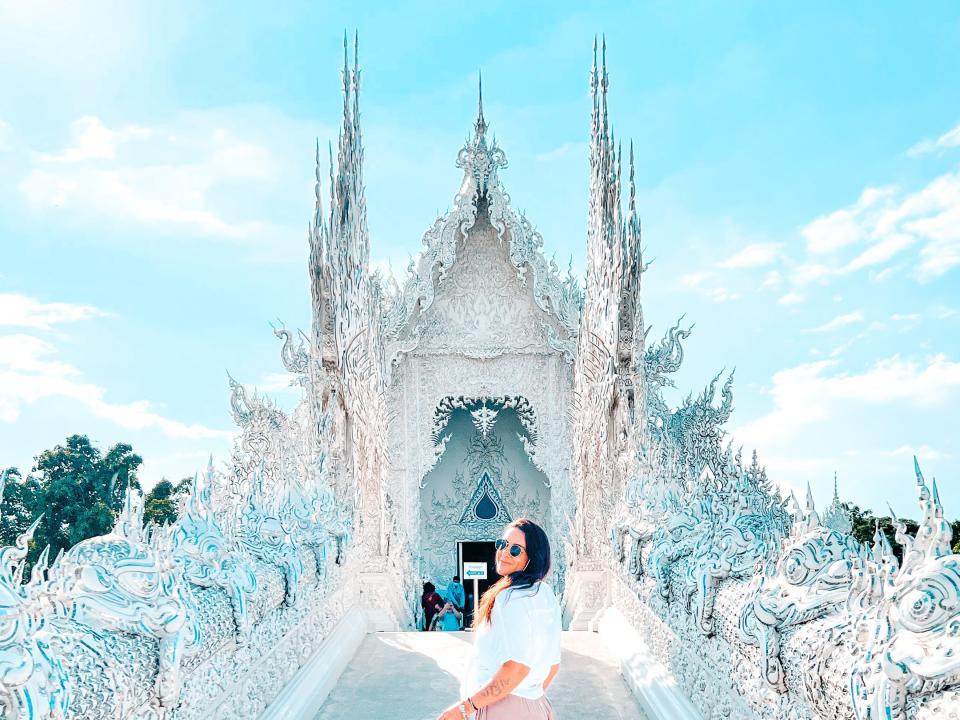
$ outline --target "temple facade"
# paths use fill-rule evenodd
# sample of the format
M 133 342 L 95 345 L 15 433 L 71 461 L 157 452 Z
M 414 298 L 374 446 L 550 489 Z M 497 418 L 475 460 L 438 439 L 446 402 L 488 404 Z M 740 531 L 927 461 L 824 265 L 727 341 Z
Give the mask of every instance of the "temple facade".
M 733 376 L 717 376 L 675 408 L 664 400 L 691 330 L 678 322 L 653 341 L 641 307 L 643 263 L 632 146 L 624 162 L 608 112 L 605 49 L 595 47 L 591 75 L 589 206 L 584 283 L 545 258 L 543 239 L 529 220 L 514 210 L 501 178 L 508 159 L 489 134 L 481 97 L 469 139 L 453 158 L 464 175 L 450 208 L 425 231 L 422 250 L 399 280 L 370 272 L 358 62 L 344 45 L 342 128 L 326 180 L 316 157 L 316 202 L 308 233 L 312 323 L 308 332 L 276 328 L 282 363 L 303 389 L 302 402 L 290 413 L 230 378 L 230 405 L 240 432 L 231 458 L 199 475 L 179 521 L 171 527 L 143 527 L 143 498 L 131 490 L 113 533 L 83 541 L 55 560 L 43 553 L 27 579 L 22 574 L 32 530 L 0 552 L 0 716 L 13 719 L 311 718 L 367 631 L 415 629 L 422 581 L 444 584 L 468 562 L 488 562 L 505 522 L 526 515 L 546 527 L 554 548 L 552 582 L 563 599 L 566 627 L 598 631 L 615 651 L 629 685 L 650 718 L 925 720 L 960 717 L 960 567 L 935 484 L 913 469 L 922 521 L 914 536 L 898 521 L 899 558 L 880 531 L 869 547 L 851 537 L 851 521 L 838 496 L 826 510 L 781 494 L 758 460 L 731 447 L 724 426 L 733 410 Z

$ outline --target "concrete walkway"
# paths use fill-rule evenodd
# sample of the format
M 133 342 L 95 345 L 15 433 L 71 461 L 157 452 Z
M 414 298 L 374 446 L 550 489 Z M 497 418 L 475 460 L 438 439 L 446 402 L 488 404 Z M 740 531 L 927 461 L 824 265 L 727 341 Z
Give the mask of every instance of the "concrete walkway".
M 435 720 L 441 710 L 458 699 L 459 676 L 472 642 L 471 633 L 380 633 L 368 635 L 314 720 Z M 558 720 L 646 720 L 619 674 L 615 664 L 596 634 L 585 632 L 564 632 L 560 673 L 548 692 Z

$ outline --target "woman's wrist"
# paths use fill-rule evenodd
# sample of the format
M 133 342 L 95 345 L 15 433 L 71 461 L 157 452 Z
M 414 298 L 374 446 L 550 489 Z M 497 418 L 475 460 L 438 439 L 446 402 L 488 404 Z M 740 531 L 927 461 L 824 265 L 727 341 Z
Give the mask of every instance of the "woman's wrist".
M 478 712 L 478 708 L 473 703 L 471 699 L 468 697 L 465 699 L 460 701 L 457 706 L 463 718 L 474 715 Z

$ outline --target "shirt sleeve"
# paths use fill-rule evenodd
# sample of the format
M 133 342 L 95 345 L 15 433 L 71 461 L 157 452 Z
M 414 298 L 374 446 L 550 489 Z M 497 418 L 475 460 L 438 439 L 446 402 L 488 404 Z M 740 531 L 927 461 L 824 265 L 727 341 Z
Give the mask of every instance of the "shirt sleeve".
M 561 609 L 557 607 L 554 613 L 555 618 L 554 623 L 556 629 L 551 642 L 551 654 L 552 656 L 551 665 L 558 665 L 561 661 L 561 638 L 560 629 L 562 626 Z
M 514 596 L 512 593 L 504 599 L 497 617 L 493 625 L 498 637 L 503 662 L 510 660 L 520 663 L 528 667 L 532 667 L 537 657 L 535 632 L 528 610 L 528 604 L 523 597 Z M 497 598 L 497 605 L 500 605 L 501 598 Z

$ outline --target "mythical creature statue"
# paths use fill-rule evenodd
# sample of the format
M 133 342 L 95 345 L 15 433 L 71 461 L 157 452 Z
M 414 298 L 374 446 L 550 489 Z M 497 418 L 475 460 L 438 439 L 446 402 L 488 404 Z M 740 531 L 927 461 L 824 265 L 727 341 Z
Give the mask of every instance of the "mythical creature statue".
M 155 701 L 160 707 L 169 708 L 176 705 L 179 692 L 182 655 L 197 648 L 201 638 L 190 596 L 184 585 L 182 572 L 173 555 L 172 534 L 169 527 L 155 528 L 149 539 L 143 527 L 143 497 L 139 490 L 128 488 L 124 506 L 111 533 L 81 541 L 50 566 L 47 592 L 61 603 L 70 618 L 97 631 L 124 632 L 157 639 L 159 643 L 159 668 L 155 688 Z
M 314 556 L 317 576 L 322 578 L 327 570 L 328 554 L 329 546 L 335 543 L 335 538 L 328 530 L 328 523 L 325 519 L 319 491 L 313 487 L 308 498 L 298 483 L 294 483 L 279 511 L 283 524 L 296 544 L 309 548 Z
M 302 386 L 306 385 L 309 379 L 310 361 L 309 343 L 307 339 L 301 335 L 300 342 L 295 345 L 293 334 L 282 325 L 278 328 L 274 327 L 273 331 L 275 336 L 284 340 L 281 350 L 281 361 L 288 372 L 297 376 L 294 383 Z
M 638 506 L 624 503 L 620 506 L 620 511 L 610 524 L 610 540 L 614 563 L 622 566 L 627 558 L 626 545 L 630 547 L 629 559 L 626 570 L 629 575 L 635 579 L 639 579 L 643 573 L 643 566 L 640 554 L 643 544 L 650 541 L 656 532 L 657 525 L 650 518 L 645 517 Z
M 256 591 L 257 581 L 253 568 L 247 559 L 238 552 L 237 544 L 226 538 L 211 505 L 211 485 L 209 481 L 202 484 L 197 474 L 194 478 L 191 493 L 185 505 L 184 512 L 172 529 L 174 556 L 182 568 L 184 577 L 188 582 L 201 587 L 219 587 L 224 589 L 230 598 L 239 644 L 245 644 L 249 637 L 251 621 L 247 608 L 248 597 Z
M 693 554 L 697 547 L 709 537 L 711 526 L 711 513 L 708 500 L 699 501 L 696 508 L 684 508 L 671 491 L 668 495 L 668 504 L 674 506 L 674 510 L 670 515 L 665 525 L 655 531 L 648 563 L 652 567 L 659 595 L 665 599 L 670 599 L 673 580 L 672 570 L 674 565 Z
M 24 566 L 29 544 L 41 520 L 39 517 L 16 541 L 15 546 L 0 548 L 0 718 L 26 718 L 30 720 L 59 720 L 67 712 L 70 702 L 70 685 L 57 656 L 70 639 L 53 637 L 45 625 L 45 618 L 38 603 L 32 601 L 29 587 L 22 584 Z M 48 548 L 38 560 L 32 579 L 40 579 L 45 568 Z M 2 501 L 2 479 L 0 479 L 0 501 Z
M 285 583 L 285 596 L 287 605 L 294 605 L 297 599 L 300 581 L 304 573 L 303 562 L 293 542 L 278 513 L 272 513 L 263 507 L 263 502 L 259 488 L 259 480 L 254 479 L 254 488 L 241 518 L 238 538 L 243 549 L 254 557 L 277 566 L 283 575 Z
M 760 647 L 763 659 L 762 676 L 769 685 L 782 693 L 787 691 L 784 671 L 780 658 L 780 635 L 783 629 L 811 621 L 841 608 L 851 588 L 853 566 L 861 551 L 859 543 L 852 538 L 823 526 L 816 511 L 811 492 L 808 486 L 806 510 L 803 517 L 794 522 L 791 533 L 773 571 L 759 576 L 753 585 L 751 596 L 741 611 L 739 627 L 742 638 L 751 645 Z
M 902 523 L 898 523 L 897 539 L 903 546 L 903 563 L 897 571 L 882 579 L 879 602 L 867 608 L 855 622 L 855 636 L 859 641 L 860 656 L 851 670 L 850 689 L 857 720 L 906 720 L 909 696 L 940 690 L 960 680 L 960 556 L 951 553 L 952 528 L 945 520 L 935 481 L 929 490 L 915 459 L 917 486 L 923 517 L 915 538 L 909 537 Z
M 719 502 L 710 504 L 715 514 L 709 526 L 711 532 L 696 549 L 688 562 L 685 575 L 685 597 L 688 608 L 693 607 L 697 624 L 706 635 L 713 634 L 713 614 L 716 595 L 720 582 L 728 578 L 743 579 L 750 577 L 766 562 L 775 556 L 778 546 L 777 527 L 770 515 L 750 512 L 745 503 L 735 507 Z

